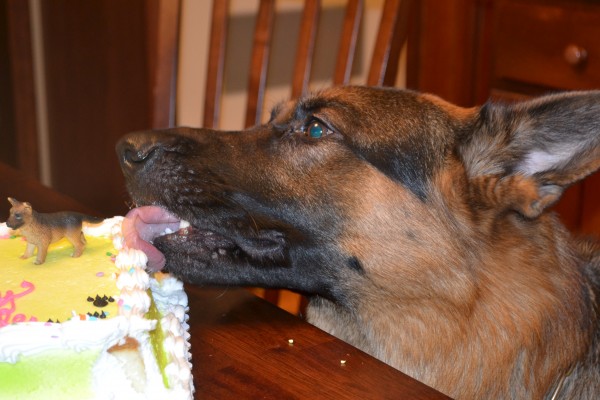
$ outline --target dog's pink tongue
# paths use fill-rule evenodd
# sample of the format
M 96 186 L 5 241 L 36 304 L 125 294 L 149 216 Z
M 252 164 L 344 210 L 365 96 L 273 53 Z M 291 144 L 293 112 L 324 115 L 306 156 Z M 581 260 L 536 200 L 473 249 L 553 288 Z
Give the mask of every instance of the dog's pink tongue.
M 122 224 L 122 231 L 125 242 L 128 247 L 138 249 L 144 252 L 148 258 L 148 267 L 150 271 L 159 271 L 165 266 L 165 257 L 151 242 L 157 237 L 164 233 L 168 228 L 173 232 L 179 230 L 180 221 L 177 217 L 160 207 L 152 206 L 145 206 L 143 207 L 135 208 L 128 212 Z

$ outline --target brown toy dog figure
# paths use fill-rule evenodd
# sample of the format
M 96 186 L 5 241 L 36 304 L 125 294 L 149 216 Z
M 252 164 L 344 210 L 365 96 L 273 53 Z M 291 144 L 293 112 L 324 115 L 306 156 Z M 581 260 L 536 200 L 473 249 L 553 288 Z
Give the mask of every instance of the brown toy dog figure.
M 10 197 L 8 199 L 12 206 L 9 218 L 5 224 L 12 229 L 20 229 L 27 242 L 27 246 L 25 252 L 20 258 L 26 259 L 32 257 L 35 249 L 37 246 L 37 256 L 34 264 L 43 264 L 45 261 L 49 245 L 65 237 L 74 247 L 74 251 L 71 257 L 79 257 L 83 253 L 86 242 L 85 237 L 82 231 L 82 222 L 99 223 L 102 219 L 74 212 L 40 213 L 33 210 L 30 204 L 26 202 L 22 202 Z

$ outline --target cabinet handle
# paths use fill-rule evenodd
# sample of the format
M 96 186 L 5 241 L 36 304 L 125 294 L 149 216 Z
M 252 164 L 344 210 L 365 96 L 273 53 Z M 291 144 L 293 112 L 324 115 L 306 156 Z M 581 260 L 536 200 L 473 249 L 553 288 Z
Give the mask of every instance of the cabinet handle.
M 574 44 L 570 44 L 565 47 L 564 53 L 564 57 L 568 64 L 574 67 L 580 66 L 584 64 L 588 57 L 588 53 L 586 49 L 580 46 Z

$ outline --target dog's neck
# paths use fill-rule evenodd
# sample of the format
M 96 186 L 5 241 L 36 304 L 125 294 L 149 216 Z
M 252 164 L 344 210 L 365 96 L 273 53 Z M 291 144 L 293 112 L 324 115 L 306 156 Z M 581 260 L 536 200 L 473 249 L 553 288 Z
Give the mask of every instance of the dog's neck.
M 486 387 L 493 388 L 494 392 L 486 393 L 492 398 L 498 395 L 515 391 L 515 395 L 536 398 L 553 398 L 545 396 L 547 388 L 552 388 L 551 396 L 557 397 L 563 391 L 569 372 L 557 377 L 554 371 L 540 369 L 540 375 L 535 377 L 536 384 L 524 385 L 522 369 L 535 364 L 539 361 L 535 356 L 537 347 L 545 346 L 547 351 L 559 352 L 556 341 L 545 337 L 533 341 L 523 336 L 532 329 L 553 330 L 561 327 L 546 326 L 544 321 L 533 321 L 526 315 L 511 315 L 508 321 L 489 321 L 490 311 L 474 307 L 470 314 L 456 310 L 451 305 L 441 310 L 438 302 L 414 304 L 414 306 L 397 301 L 381 308 L 382 301 L 374 308 L 367 310 L 342 306 L 318 297 L 312 300 L 306 314 L 309 322 L 372 355 L 411 376 L 443 391 L 450 395 L 471 398 L 477 393 L 477 388 L 469 386 L 469 377 L 476 376 L 481 369 L 494 369 L 495 358 L 512 354 L 515 366 L 521 365 L 512 371 L 500 371 L 505 375 L 495 383 L 486 383 Z M 555 337 L 565 337 L 565 331 L 549 333 Z M 396 332 L 392 340 L 381 339 L 391 332 Z M 581 343 L 581 338 L 575 335 L 571 341 Z M 502 354 L 495 354 L 495 348 L 502 348 Z M 451 366 L 441 371 L 439 365 Z M 530 388 L 527 393 L 520 393 L 526 387 Z M 498 308 L 508 307 L 499 303 Z M 502 381 L 508 387 L 500 387 Z M 360 302 L 363 306 L 370 302 Z M 529 343 L 523 348 L 521 343 Z M 483 360 L 490 361 L 483 365 Z M 451 353 L 446 349 L 454 349 Z

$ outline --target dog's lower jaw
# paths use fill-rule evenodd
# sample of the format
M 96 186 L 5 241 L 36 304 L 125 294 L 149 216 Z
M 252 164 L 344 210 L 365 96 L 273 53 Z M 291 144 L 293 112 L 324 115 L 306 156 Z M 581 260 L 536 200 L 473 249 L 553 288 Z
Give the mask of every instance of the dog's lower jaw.
M 325 265 L 325 261 L 314 262 L 311 267 L 299 268 L 295 255 L 286 253 L 284 257 L 277 259 L 255 259 L 251 257 L 231 242 L 222 244 L 218 247 L 204 247 L 195 243 L 185 244 L 190 238 L 185 235 L 172 234 L 155 239 L 155 246 L 164 254 L 166 261 L 164 270 L 173 274 L 186 282 L 204 286 L 228 286 L 279 288 L 283 288 L 303 293 L 317 294 L 339 302 L 343 301 L 342 295 L 336 285 L 334 276 L 324 277 L 319 273 L 318 269 L 321 265 Z
M 11 228 L 12 230 L 16 230 L 22 227 L 25 224 L 22 222 L 11 222 L 9 219 L 6 223 L 7 227 Z

